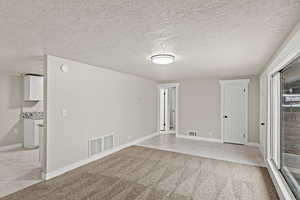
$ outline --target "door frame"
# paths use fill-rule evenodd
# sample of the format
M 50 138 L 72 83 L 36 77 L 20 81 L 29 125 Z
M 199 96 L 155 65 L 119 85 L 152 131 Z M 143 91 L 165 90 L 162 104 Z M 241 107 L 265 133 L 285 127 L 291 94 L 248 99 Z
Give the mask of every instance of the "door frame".
M 176 117 L 175 133 L 176 137 L 179 133 L 179 112 L 178 114 L 179 108 L 179 102 L 178 104 L 179 96 L 179 83 L 166 83 L 162 84 L 159 84 L 157 90 L 157 95 L 158 93 L 157 100 L 158 100 L 157 113 L 158 118 L 157 119 L 157 132 L 160 133 L 160 89 L 165 89 L 173 87 L 175 87 L 176 93 L 176 109 L 175 113 Z
M 221 122 L 221 142 L 224 143 L 224 107 L 223 103 L 224 99 L 224 89 L 225 85 L 234 83 L 238 83 L 242 84 L 245 88 L 245 102 L 246 106 L 245 111 L 245 133 L 244 144 L 247 144 L 248 142 L 248 104 L 248 90 L 250 79 L 237 79 L 235 80 L 221 80 L 219 81 L 221 88 L 221 102 L 220 100 L 221 108 L 221 116 L 220 114 Z

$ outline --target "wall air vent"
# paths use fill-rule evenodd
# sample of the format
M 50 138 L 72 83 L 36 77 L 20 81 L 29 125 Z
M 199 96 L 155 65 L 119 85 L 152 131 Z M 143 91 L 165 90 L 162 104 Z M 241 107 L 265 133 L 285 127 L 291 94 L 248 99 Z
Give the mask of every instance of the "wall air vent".
M 89 150 L 89 157 L 94 156 L 102 152 L 103 150 L 103 139 L 102 137 L 98 137 L 96 138 L 90 139 L 88 143 L 89 145 L 88 144 L 89 148 L 88 146 Z
M 114 135 L 112 132 L 111 134 L 104 136 L 94 138 L 90 139 L 89 139 L 88 143 L 88 147 L 89 157 L 94 156 L 103 152 L 104 151 L 109 150 L 114 148 Z
M 112 134 L 108 135 L 103 137 L 104 144 L 103 147 L 104 147 L 104 151 L 107 150 L 109 150 L 113 148 L 114 146 L 114 135 Z

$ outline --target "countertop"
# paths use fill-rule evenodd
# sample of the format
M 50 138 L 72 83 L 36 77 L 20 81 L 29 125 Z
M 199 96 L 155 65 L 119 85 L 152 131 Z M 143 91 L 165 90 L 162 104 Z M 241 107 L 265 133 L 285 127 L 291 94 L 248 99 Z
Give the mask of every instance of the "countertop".
M 43 120 L 44 118 L 44 113 L 42 112 L 23 112 L 22 114 L 22 118 L 25 119 L 39 120 Z

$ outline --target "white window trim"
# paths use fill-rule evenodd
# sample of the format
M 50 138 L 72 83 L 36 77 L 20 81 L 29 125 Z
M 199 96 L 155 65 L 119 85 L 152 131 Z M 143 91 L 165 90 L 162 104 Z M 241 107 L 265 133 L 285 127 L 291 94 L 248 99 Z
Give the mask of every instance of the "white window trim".
M 296 59 L 300 56 L 300 52 L 297 53 L 289 56 L 281 62 L 281 64 L 274 68 L 274 69 L 267 73 L 267 107 L 268 105 L 267 112 L 267 143 L 266 141 L 267 149 L 267 166 L 273 181 L 279 194 L 282 199 L 289 200 L 296 200 L 296 199 L 288 184 L 285 180 L 281 173 L 278 169 L 274 162 L 272 162 L 271 151 L 271 136 L 271 119 L 272 115 L 271 111 L 272 107 L 271 100 L 272 76 L 280 71 L 286 67 Z
M 271 83 L 271 88 L 270 92 L 272 97 L 273 97 L 272 101 L 270 101 L 270 107 L 271 107 L 270 111 L 272 116 L 272 121 L 270 117 L 270 142 L 272 138 L 274 142 L 271 146 L 271 142 L 270 145 L 270 152 L 272 147 L 273 151 L 273 155 L 270 155 L 270 159 L 274 158 L 273 159 L 279 170 L 281 166 L 280 161 L 280 113 L 281 106 L 280 97 L 281 88 L 280 84 L 281 80 L 280 79 L 281 76 L 279 72 L 276 73 L 272 75 L 270 85 Z M 271 133 L 275 134 L 271 138 Z
M 295 196 L 294 195 L 288 185 L 283 176 L 279 170 L 277 170 L 277 165 L 276 167 L 275 163 L 270 160 L 268 160 L 267 163 L 267 167 L 275 186 L 275 187 L 279 194 L 280 198 L 280 199 L 289 200 L 296 200 Z

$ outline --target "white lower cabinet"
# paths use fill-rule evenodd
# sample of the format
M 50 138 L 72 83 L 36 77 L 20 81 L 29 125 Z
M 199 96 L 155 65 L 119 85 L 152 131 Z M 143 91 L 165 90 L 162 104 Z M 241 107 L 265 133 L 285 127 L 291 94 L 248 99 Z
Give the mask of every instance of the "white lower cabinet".
M 39 132 L 40 130 L 38 125 L 41 124 L 43 124 L 43 120 L 42 120 L 24 119 L 24 147 L 27 148 L 35 148 L 39 146 L 39 140 L 40 134 Z

